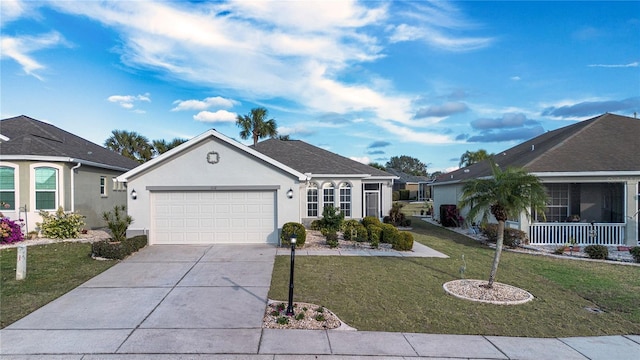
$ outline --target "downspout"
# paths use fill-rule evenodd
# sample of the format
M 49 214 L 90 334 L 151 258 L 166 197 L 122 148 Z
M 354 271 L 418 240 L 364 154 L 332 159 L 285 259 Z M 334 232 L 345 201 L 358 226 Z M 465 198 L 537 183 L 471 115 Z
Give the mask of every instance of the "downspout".
M 70 211 L 73 212 L 75 211 L 75 177 L 74 175 L 76 170 L 80 168 L 82 164 L 78 161 L 77 165 L 71 168 L 71 185 L 71 207 Z

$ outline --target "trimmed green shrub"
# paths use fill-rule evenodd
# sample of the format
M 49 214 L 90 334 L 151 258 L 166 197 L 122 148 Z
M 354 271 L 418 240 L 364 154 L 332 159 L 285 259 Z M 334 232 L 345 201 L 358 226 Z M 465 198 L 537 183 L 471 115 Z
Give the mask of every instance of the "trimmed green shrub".
M 635 261 L 635 262 L 640 263 L 640 246 L 636 246 L 629 249 L 629 252 L 632 256 Z
M 392 244 L 392 248 L 395 250 L 404 251 L 408 251 L 412 250 L 414 241 L 413 235 L 410 232 L 402 231 L 398 233 L 398 234 L 395 241 Z
M 344 214 L 337 208 L 333 206 L 329 205 L 324 207 L 322 215 L 323 216 L 322 220 L 322 227 L 337 231 L 341 228 L 342 223 L 344 220 Z
M 384 224 L 390 224 L 392 223 L 391 218 L 391 217 L 387 215 L 388 216 L 384 216 L 382 222 Z
M 392 194 L 392 201 L 399 201 L 400 199 L 400 195 L 399 191 L 393 191 Z
M 310 225 L 310 229 L 313 230 L 321 230 L 322 226 L 322 221 L 320 220 L 313 220 Z
M 368 233 L 366 228 L 361 223 L 356 220 L 348 220 L 343 227 L 343 235 L 345 240 L 350 240 L 354 241 L 361 242 L 367 241 L 368 237 Z M 352 236 L 355 235 L 355 237 Z
M 296 240 L 296 248 L 304 246 L 306 239 L 306 229 L 302 224 L 294 222 L 288 222 L 283 225 L 282 230 L 280 236 L 281 244 L 284 246 L 290 246 L 290 238 L 295 234 L 297 239 Z
M 382 224 L 381 227 L 382 231 L 382 235 L 379 242 L 393 244 L 395 241 L 397 237 L 399 232 L 398 232 L 397 228 L 390 224 Z
M 107 226 L 111 232 L 113 241 L 122 241 L 126 239 L 126 232 L 129 226 L 133 222 L 133 218 L 126 213 L 126 209 L 124 205 L 119 206 L 115 205 L 113 211 L 103 212 L 102 216 L 103 220 L 107 222 Z
M 406 218 L 404 219 L 400 222 L 399 226 L 406 227 L 410 227 L 412 222 L 411 223 L 411 219 Z
M 376 217 L 372 216 L 367 216 L 362 219 L 362 224 L 366 227 L 368 228 L 369 224 L 370 225 L 380 226 L 381 224 L 380 220 Z
M 526 244 L 528 240 L 526 233 L 518 229 L 510 228 L 505 228 L 504 233 L 503 245 L 509 247 L 516 247 L 522 244 Z M 480 228 L 481 233 L 486 237 L 488 242 L 492 242 L 493 243 L 497 242 L 498 234 L 498 224 L 492 223 L 484 223 Z
M 602 245 L 589 245 L 584 248 L 584 252 L 592 259 L 606 259 L 608 256 L 608 249 L 606 246 Z
M 147 245 L 147 235 L 140 235 L 131 238 L 125 239 L 122 241 L 114 242 L 107 240 L 100 241 L 92 243 L 92 255 L 95 257 L 100 257 L 110 259 L 117 259 L 121 260 L 123 259 Z
M 39 214 L 42 218 L 42 223 L 38 222 L 35 224 L 39 227 L 43 237 L 61 239 L 78 238 L 83 226 L 85 225 L 84 216 L 73 212 L 65 213 L 62 207 L 59 207 L 55 214 L 40 210 Z
M 374 241 L 379 243 L 380 239 L 382 235 L 382 230 L 381 226 L 377 226 L 377 225 L 372 224 L 367 227 L 368 237 L 369 241 L 373 243 Z
M 328 230 L 325 236 L 327 243 L 328 244 L 330 248 L 334 248 L 338 246 L 339 242 L 338 241 L 338 236 L 336 232 L 332 230 Z
M 410 195 L 410 191 L 408 190 L 406 190 L 402 189 L 404 190 L 399 190 L 399 200 L 409 200 Z

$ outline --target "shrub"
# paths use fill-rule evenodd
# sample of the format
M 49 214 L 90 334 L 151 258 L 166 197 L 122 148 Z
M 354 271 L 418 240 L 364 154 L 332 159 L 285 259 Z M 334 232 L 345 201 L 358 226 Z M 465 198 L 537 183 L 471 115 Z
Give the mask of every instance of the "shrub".
M 404 251 L 408 251 L 412 250 L 414 241 L 413 236 L 410 232 L 402 231 L 403 232 L 398 232 L 396 239 L 392 244 L 392 248 L 395 250 Z
M 92 243 L 92 255 L 95 257 L 100 257 L 110 259 L 123 259 L 147 245 L 147 239 L 146 235 L 140 235 L 117 242 L 112 242 L 108 240 L 105 240 Z
M 399 200 L 409 200 L 410 195 L 410 191 L 408 190 L 406 190 L 402 189 L 404 190 L 399 190 Z
M 592 259 L 606 259 L 608 256 L 608 249 L 606 246 L 600 245 L 589 245 L 584 248 L 584 252 Z
M 310 225 L 310 229 L 313 230 L 321 230 L 322 226 L 322 221 L 320 220 L 313 220 Z
M 392 201 L 399 201 L 400 199 L 400 195 L 399 191 L 393 191 L 392 194 Z
M 382 235 L 380 239 L 381 243 L 386 243 L 393 244 L 397 237 L 399 232 L 398 231 L 393 225 L 389 224 L 382 224 L 381 227 L 382 231 Z
M 392 208 L 389 211 L 389 222 L 393 224 L 394 226 L 398 226 L 404 221 L 405 217 L 405 216 L 401 211 L 405 204 L 396 202 L 392 204 Z
M 21 224 L 3 216 L 0 220 L 0 243 L 5 244 L 13 243 L 23 241 L 24 239 L 21 229 Z
M 344 220 L 344 214 L 337 208 L 333 206 L 329 205 L 324 207 L 322 215 L 323 216 L 322 220 L 322 227 L 337 231 L 341 228 L 342 223 Z
M 412 222 L 411 223 L 411 219 L 406 218 L 404 219 L 400 222 L 399 226 L 406 227 L 410 227 Z
M 504 233 L 504 237 L 503 242 L 504 246 L 515 247 L 528 242 L 528 238 L 525 232 L 518 229 L 509 228 L 505 228 Z M 498 234 L 498 224 L 492 223 L 486 223 L 480 226 L 481 233 L 486 237 L 488 242 L 492 242 L 493 243 L 497 242 Z
M 393 223 L 391 221 L 391 217 L 387 215 L 388 216 L 384 216 L 382 222 L 384 224 L 389 224 Z
M 61 239 L 78 238 L 82 228 L 85 224 L 83 220 L 85 216 L 72 212 L 66 214 L 61 206 L 54 214 L 41 210 L 39 213 L 42 218 L 42 223 L 37 222 L 36 224 L 41 230 L 42 236 L 50 238 Z
M 283 225 L 280 237 L 282 246 L 290 246 L 290 239 L 295 233 L 296 239 L 296 248 L 304 246 L 306 239 L 306 229 L 302 224 L 294 222 L 288 222 Z
M 326 234 L 326 241 L 330 248 L 334 248 L 338 246 L 339 242 L 338 241 L 338 236 L 336 232 L 331 230 L 328 230 Z
M 640 263 L 640 246 L 636 246 L 629 249 L 629 253 L 631 254 L 635 261 L 635 262 Z
M 377 248 L 379 247 L 380 239 L 382 234 L 382 230 L 380 226 L 377 226 L 372 224 L 367 227 L 368 237 L 369 240 L 373 248 Z
M 126 239 L 126 232 L 129 226 L 133 221 L 132 217 L 126 214 L 126 209 L 124 205 L 119 206 L 115 205 L 113 211 L 103 212 L 102 216 L 103 220 L 107 222 L 107 226 L 112 234 L 112 239 L 115 241 L 122 241 Z
M 368 228 L 369 225 L 373 225 L 380 226 L 381 224 L 380 220 L 376 217 L 371 216 L 367 216 L 362 219 L 362 224 L 366 227 Z
M 343 234 L 345 240 L 353 240 L 359 242 L 365 242 L 368 238 L 368 233 L 366 228 L 361 223 L 356 220 L 348 220 L 343 227 Z M 355 235 L 355 238 L 352 238 L 352 235 Z

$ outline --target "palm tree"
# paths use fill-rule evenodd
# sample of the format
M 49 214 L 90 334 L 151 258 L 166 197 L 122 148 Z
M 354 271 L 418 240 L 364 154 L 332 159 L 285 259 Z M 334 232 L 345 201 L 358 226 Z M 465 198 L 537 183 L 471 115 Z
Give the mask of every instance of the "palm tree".
M 113 130 L 111 135 L 104 143 L 105 147 L 124 156 L 137 161 L 143 163 L 151 159 L 153 155 L 153 148 L 148 139 L 145 137 L 133 131 L 129 132 L 125 130 Z
M 461 156 L 459 164 L 460 167 L 464 167 L 469 166 L 475 163 L 477 163 L 490 158 L 494 154 L 489 154 L 486 150 L 480 149 L 476 151 L 467 151 Z
M 277 136 L 277 126 L 275 120 L 273 119 L 266 120 L 268 114 L 268 110 L 262 107 L 251 109 L 250 114 L 246 115 L 238 115 L 236 118 L 236 125 L 241 128 L 240 137 L 243 139 L 253 138 L 254 147 L 260 138 L 263 138 L 268 136 L 273 137 Z
M 168 142 L 164 139 L 160 140 L 153 140 L 152 145 L 155 156 L 161 155 L 162 154 L 182 144 L 188 140 L 180 138 L 174 138 L 172 141 Z
M 467 222 L 473 221 L 482 213 L 482 223 L 487 223 L 489 214 L 493 215 L 498 222 L 498 236 L 496 244 L 496 249 L 487 287 L 491 288 L 495 280 L 503 244 L 505 223 L 510 216 L 519 216 L 523 211 L 529 219 L 533 213 L 539 213 L 544 219 L 544 212 L 547 197 L 544 186 L 539 179 L 522 168 L 508 168 L 502 171 L 495 162 L 489 161 L 494 175 L 490 178 L 473 179 L 464 183 L 462 191 L 462 197 L 458 207 L 462 208 L 468 206 L 470 209 L 467 215 Z

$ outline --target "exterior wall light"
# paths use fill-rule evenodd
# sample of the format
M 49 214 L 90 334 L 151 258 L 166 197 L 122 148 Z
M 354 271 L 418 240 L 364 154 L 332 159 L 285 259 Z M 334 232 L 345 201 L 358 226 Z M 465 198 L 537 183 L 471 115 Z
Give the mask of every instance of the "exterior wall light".
M 287 192 L 286 194 L 287 198 L 292 199 L 293 197 L 293 190 L 290 188 Z
M 133 189 L 130 194 L 131 194 L 131 198 L 134 200 L 138 199 L 137 198 L 137 191 L 136 193 L 135 189 Z

